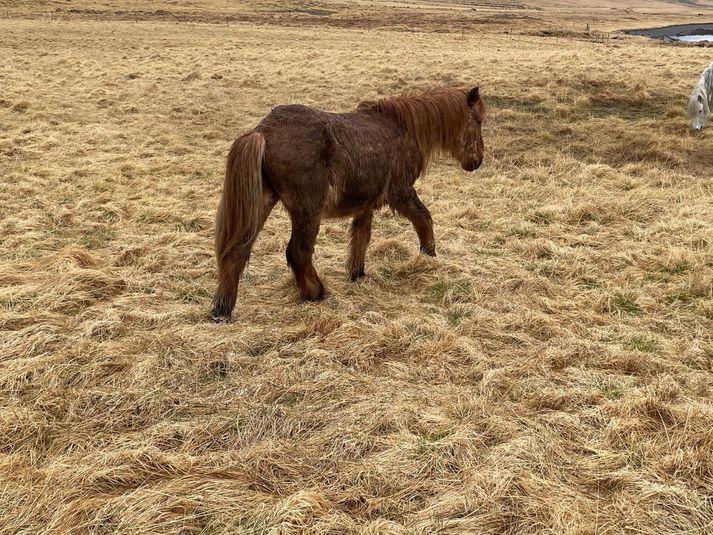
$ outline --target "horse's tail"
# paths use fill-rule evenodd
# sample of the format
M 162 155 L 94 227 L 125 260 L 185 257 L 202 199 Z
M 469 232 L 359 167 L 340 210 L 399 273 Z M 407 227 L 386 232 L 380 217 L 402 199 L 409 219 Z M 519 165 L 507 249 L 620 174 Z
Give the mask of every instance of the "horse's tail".
M 262 166 L 265 150 L 265 137 L 260 133 L 254 131 L 243 135 L 234 142 L 228 154 L 222 199 L 218 212 L 216 224 L 216 256 L 220 262 L 235 248 L 249 244 L 256 236 L 260 229 L 263 206 L 262 183 Z

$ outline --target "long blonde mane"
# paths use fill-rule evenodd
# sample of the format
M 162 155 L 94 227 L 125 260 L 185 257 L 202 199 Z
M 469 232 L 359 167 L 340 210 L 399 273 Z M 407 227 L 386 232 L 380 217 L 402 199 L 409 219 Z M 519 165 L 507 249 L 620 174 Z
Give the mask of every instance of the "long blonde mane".
M 393 117 L 413 136 L 417 143 L 421 156 L 423 173 L 427 169 L 433 157 L 439 153 L 454 154 L 462 143 L 462 131 L 468 117 L 467 90 L 460 88 L 439 88 L 415 95 L 406 95 L 383 99 L 373 102 L 364 102 L 359 105 L 359 109 L 368 108 Z

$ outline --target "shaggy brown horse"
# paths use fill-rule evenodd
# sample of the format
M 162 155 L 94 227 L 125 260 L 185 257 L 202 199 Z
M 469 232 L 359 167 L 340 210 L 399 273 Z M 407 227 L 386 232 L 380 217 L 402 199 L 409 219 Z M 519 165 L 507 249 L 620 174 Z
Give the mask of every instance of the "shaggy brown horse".
M 419 238 L 421 252 L 435 257 L 435 243 L 431 215 L 419 198 L 413 186 L 415 181 L 427 168 L 436 153 L 450 154 L 467 171 L 475 171 L 481 164 L 485 152 L 480 128 L 486 111 L 477 87 L 472 89 L 442 88 L 420 94 L 360 103 L 354 113 L 328 113 L 300 105 L 277 106 L 251 131 L 241 136 L 233 143 L 228 156 L 223 193 L 218 210 L 216 227 L 216 253 L 219 272 L 219 285 L 213 301 L 212 318 L 216 321 L 229 321 L 235 303 L 239 281 L 257 236 L 276 202 L 281 200 L 291 217 L 292 233 L 286 252 L 287 263 L 292 268 L 302 299 L 319 301 L 324 295 L 324 287 L 311 260 L 321 219 L 325 217 L 352 217 L 350 254 L 347 268 L 352 281 L 363 277 L 366 250 L 370 239 L 373 212 L 385 204 L 411 221 Z

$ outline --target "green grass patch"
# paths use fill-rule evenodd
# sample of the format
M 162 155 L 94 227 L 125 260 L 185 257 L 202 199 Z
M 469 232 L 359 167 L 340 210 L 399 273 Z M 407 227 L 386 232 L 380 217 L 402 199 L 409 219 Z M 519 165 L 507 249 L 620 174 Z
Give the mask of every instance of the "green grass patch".
M 602 286 L 601 282 L 597 279 L 593 277 L 582 277 L 576 282 L 577 286 L 587 289 L 597 289 Z
M 623 345 L 625 349 L 632 351 L 638 351 L 648 353 L 656 352 L 659 348 L 658 343 L 655 339 L 641 335 L 636 335 L 624 340 Z
M 554 262 L 550 261 L 543 260 L 538 262 L 531 262 L 524 265 L 524 269 L 542 277 L 554 279 L 560 277 L 560 272 L 556 268 Z
M 533 238 L 537 236 L 537 233 L 535 229 L 529 226 L 525 225 L 517 225 L 508 230 L 508 235 L 522 239 L 529 238 Z
M 461 307 L 453 307 L 447 311 L 446 316 L 450 325 L 454 327 L 458 326 L 463 320 L 471 316 L 471 312 Z
M 445 438 L 452 433 L 448 430 L 441 431 L 429 432 L 420 433 L 419 436 L 420 440 L 431 443 L 439 441 Z
M 615 313 L 636 316 L 643 314 L 643 310 L 637 300 L 637 296 L 630 292 L 617 292 L 611 297 L 609 305 L 610 311 Z
M 97 249 L 105 246 L 116 238 L 118 233 L 115 228 L 107 226 L 98 227 L 89 232 L 84 233 L 79 239 L 80 245 L 88 249 Z
M 430 288 L 429 293 L 430 300 L 438 303 L 447 302 L 468 302 L 473 295 L 472 284 L 470 280 L 464 279 L 440 279 Z
M 389 280 L 395 279 L 397 276 L 397 270 L 394 266 L 387 265 L 379 267 L 379 272 L 382 277 Z
M 198 218 L 192 218 L 184 219 L 176 218 L 175 227 L 177 231 L 182 232 L 196 232 L 208 229 L 211 225 L 210 221 L 204 218 L 196 217 Z
M 610 381 L 600 380 L 595 385 L 597 389 L 601 391 L 604 396 L 611 400 L 616 400 L 620 399 L 624 395 L 624 391 L 622 387 Z
M 197 304 L 204 303 L 212 298 L 212 294 L 210 290 L 198 284 L 192 284 L 182 287 L 177 290 L 177 296 L 182 303 Z
M 555 221 L 555 217 L 553 212 L 539 209 L 534 211 L 528 216 L 528 220 L 533 223 L 540 225 L 548 225 Z

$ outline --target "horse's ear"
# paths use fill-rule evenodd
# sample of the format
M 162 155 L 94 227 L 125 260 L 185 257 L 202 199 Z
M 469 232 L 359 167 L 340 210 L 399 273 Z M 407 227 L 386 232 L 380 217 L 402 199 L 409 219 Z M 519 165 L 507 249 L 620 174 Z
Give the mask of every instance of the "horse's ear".
M 469 92 L 467 98 L 467 102 L 469 106 L 471 106 L 476 103 L 479 99 L 479 87 L 473 87 Z
M 702 95 L 698 94 L 698 101 L 701 103 L 703 103 L 703 99 Z

